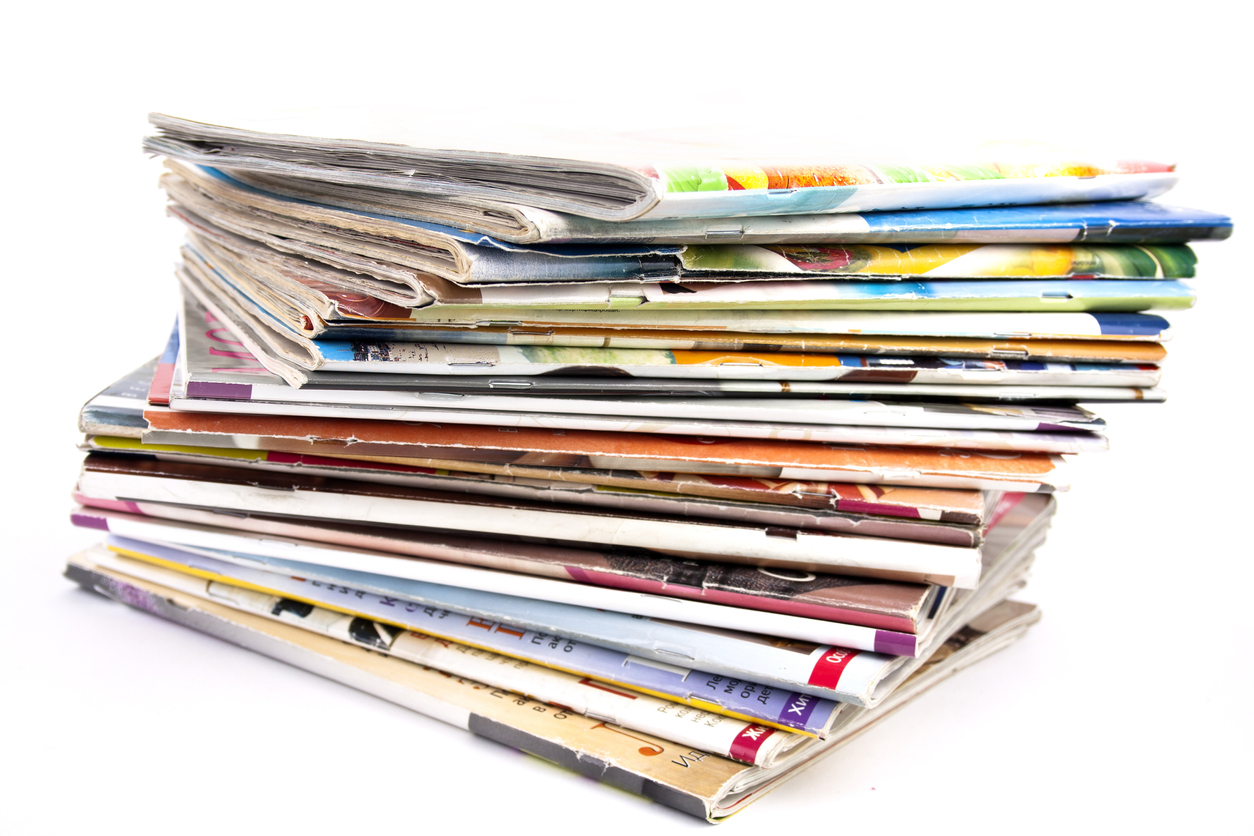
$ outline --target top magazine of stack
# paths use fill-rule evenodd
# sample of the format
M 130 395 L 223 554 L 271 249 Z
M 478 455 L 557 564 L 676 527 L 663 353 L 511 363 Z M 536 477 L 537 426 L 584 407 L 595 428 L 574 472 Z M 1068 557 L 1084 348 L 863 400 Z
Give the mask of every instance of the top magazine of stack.
M 421 124 L 399 112 L 357 108 L 298 111 L 231 120 L 234 128 L 151 113 L 155 134 L 145 140 L 145 150 L 180 160 L 298 184 L 329 184 L 332 196 L 364 188 L 435 198 L 462 206 L 468 215 L 508 207 L 525 207 L 610 222 L 804 215 L 1143 199 L 1163 194 L 1176 183 L 1175 166 L 1153 161 L 1095 157 L 1033 144 L 996 144 L 920 157 L 908 153 L 864 153 L 823 136 L 749 134 L 744 127 L 735 131 L 698 129 L 662 134 L 649 128 L 607 132 L 474 121 L 427 119 Z

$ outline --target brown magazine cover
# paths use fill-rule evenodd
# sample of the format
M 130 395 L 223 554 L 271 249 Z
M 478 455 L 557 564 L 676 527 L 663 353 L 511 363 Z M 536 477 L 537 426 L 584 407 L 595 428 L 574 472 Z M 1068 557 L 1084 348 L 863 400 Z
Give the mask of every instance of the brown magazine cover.
M 331 456 L 441 459 L 452 469 L 463 469 L 466 462 L 697 473 L 756 477 L 779 480 L 836 481 L 931 487 L 1032 491 L 1065 490 L 1061 456 L 1031 453 L 991 453 L 891 447 L 842 445 L 790 441 L 673 436 L 641 433 L 442 425 L 351 419 L 240 415 L 149 410 L 144 413 L 151 430 L 163 431 L 163 443 L 263 449 Z M 196 434 L 195 438 L 180 440 L 173 433 Z M 240 445 L 233 437 L 249 437 L 249 445 Z M 216 445 L 205 436 L 225 437 Z
M 722 499 L 831 510 L 856 514 L 938 521 L 963 525 L 982 525 L 988 504 L 987 493 L 975 490 L 928 488 L 800 480 L 777 480 L 739 476 L 648 471 L 614 470 L 506 463 L 464 462 L 435 458 L 344 455 L 341 443 L 186 432 L 147 431 L 141 434 L 153 442 L 140 442 L 154 451 L 171 445 L 187 449 L 224 450 L 235 456 L 250 455 L 297 466 L 304 462 L 335 462 L 356 474 L 343 477 L 368 479 L 386 472 L 395 474 L 416 473 L 470 473 L 487 476 L 541 480 Z M 284 451 L 289 447 L 314 447 L 319 454 Z M 227 446 L 241 442 L 255 442 L 257 446 Z
M 830 508 L 831 502 L 793 503 L 769 503 L 738 498 L 713 498 L 659 490 L 646 481 L 626 487 L 392 464 L 381 462 L 299 455 L 268 451 L 241 451 L 218 448 L 147 444 L 134 439 L 90 435 L 80 446 L 87 451 L 148 457 L 160 460 L 402 485 L 426 489 L 528 499 L 548 503 L 581 505 L 679 517 L 742 522 L 972 547 L 982 540 L 977 524 L 923 519 L 907 513 L 875 516 L 874 491 L 850 495 L 850 506 L 859 498 L 863 503 L 855 510 Z

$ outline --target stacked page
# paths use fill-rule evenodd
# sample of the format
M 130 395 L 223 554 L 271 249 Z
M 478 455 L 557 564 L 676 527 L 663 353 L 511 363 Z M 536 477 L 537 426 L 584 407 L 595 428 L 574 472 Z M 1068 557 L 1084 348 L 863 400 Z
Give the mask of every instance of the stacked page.
M 208 123 L 155 114 L 145 149 L 164 158 L 169 215 L 187 232 L 174 275 L 181 298 L 161 354 L 89 399 L 79 416 L 84 456 L 70 521 L 100 534 L 101 544 L 69 560 L 65 575 L 85 588 L 394 702 L 711 821 L 721 821 L 874 726 L 920 692 L 1015 641 L 1040 617 L 1035 605 L 1016 602 L 1071 476 L 1070 458 L 1108 449 L 1103 402 L 1161 402 L 1170 313 L 1195 303 L 1196 242 L 1229 237 L 1228 217 L 1151 201 L 1176 182 L 1173 165 L 1002 145 L 939 155 L 844 152 L 817 138 L 739 143 L 680 136 L 643 141 L 550 130 L 421 130 L 390 115 L 358 113 L 323 121 Z

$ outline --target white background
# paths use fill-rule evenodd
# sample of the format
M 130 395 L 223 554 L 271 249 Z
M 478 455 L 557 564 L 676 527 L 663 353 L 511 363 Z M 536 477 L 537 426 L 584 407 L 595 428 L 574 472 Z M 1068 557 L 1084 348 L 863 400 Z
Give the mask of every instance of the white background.
M 1041 139 L 1178 161 L 1183 180 L 1171 202 L 1233 214 L 1239 231 L 1229 243 L 1200 245 L 1199 308 L 1175 316 L 1165 405 L 1106 408 L 1114 451 L 1080 462 L 1027 595 L 1046 615 L 1025 641 L 960 676 L 725 825 L 732 832 L 872 832 L 872 828 L 950 832 L 1233 831 L 1248 825 L 1250 653 L 1246 609 L 1252 585 L 1248 490 L 1250 259 L 1237 259 L 1248 234 L 1250 173 L 1248 23 L 1220 4 L 1112 5 L 1108 11 L 1082 4 L 878 5 L 880 12 L 825 11 L 786 4 L 590 4 L 422 9 L 420 5 L 292 4 L 284 16 L 261 4 L 29 4 L 6 14 L 4 163 L 6 376 L 5 599 L 0 698 L 0 824 L 6 832 L 416 832 L 437 825 L 528 832 L 696 832 L 706 825 L 340 686 L 80 591 L 59 576 L 65 556 L 96 539 L 66 521 L 77 464 L 75 412 L 89 395 L 159 351 L 173 318 L 176 224 L 164 218 L 155 163 L 138 150 L 148 109 L 196 118 L 205 108 L 292 106 L 366 98 L 416 108 L 449 91 L 482 112 L 624 112 L 662 129 L 675 121 L 776 122 L 842 139 L 928 142 L 953 136 Z

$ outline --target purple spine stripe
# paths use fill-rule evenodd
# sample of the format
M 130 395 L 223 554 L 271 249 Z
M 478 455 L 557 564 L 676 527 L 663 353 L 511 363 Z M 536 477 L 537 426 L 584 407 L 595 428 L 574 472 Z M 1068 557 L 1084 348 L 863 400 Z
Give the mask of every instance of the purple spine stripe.
M 222 399 L 247 400 L 251 399 L 251 385 L 242 383 L 198 382 L 192 381 L 188 383 L 187 390 L 188 395 L 192 397 L 198 397 Z
M 71 521 L 74 525 L 85 528 L 89 528 L 107 531 L 109 530 L 107 519 L 92 515 L 77 513 L 71 514 Z
M 917 641 L 916 636 L 888 631 L 877 630 L 874 643 L 876 652 L 901 656 L 912 656 L 916 655 Z
M 779 722 L 798 728 L 806 728 L 815 707 L 820 701 L 818 697 L 796 693 L 791 693 L 783 710 L 777 718 Z

